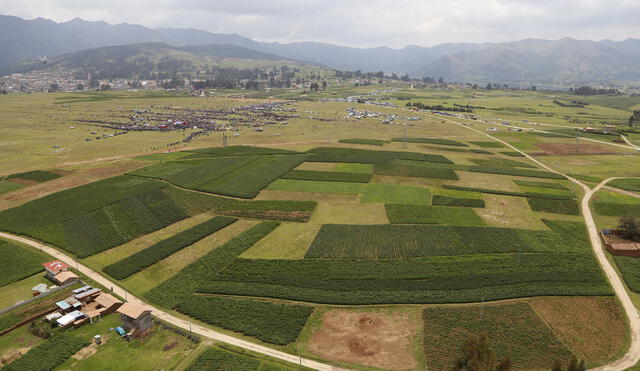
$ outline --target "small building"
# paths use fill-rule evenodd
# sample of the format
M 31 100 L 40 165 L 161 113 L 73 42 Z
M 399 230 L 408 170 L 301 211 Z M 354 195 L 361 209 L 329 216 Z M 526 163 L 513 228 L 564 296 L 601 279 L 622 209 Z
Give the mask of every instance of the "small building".
M 46 284 L 42 283 L 37 285 L 32 288 L 32 294 L 34 297 L 45 293 L 49 292 L 49 289 Z
M 68 271 L 69 266 L 65 263 L 59 260 L 56 260 L 44 263 L 43 264 L 43 265 L 46 271 L 47 277 L 53 280 L 55 276 L 62 272 Z
M 103 315 L 109 314 L 114 312 L 123 305 L 122 301 L 118 300 L 118 299 L 111 295 L 106 293 L 103 293 L 95 298 L 95 302 L 97 305 L 97 309 L 100 314 Z
M 61 317 L 56 320 L 58 326 L 63 327 L 67 327 L 75 324 L 80 322 L 84 319 L 86 319 L 86 315 L 85 314 L 81 312 L 76 310 L 76 311 L 71 312 Z
M 151 314 L 151 310 L 143 308 L 144 307 L 128 303 L 124 303 L 116 311 L 120 313 L 124 328 L 127 332 L 125 336 L 129 339 L 135 338 L 143 335 L 153 327 L 153 323 Z
M 57 284 L 62 286 L 63 285 L 69 284 L 75 282 L 79 280 L 78 276 L 72 272 L 68 271 L 64 271 L 54 276 L 53 279 Z

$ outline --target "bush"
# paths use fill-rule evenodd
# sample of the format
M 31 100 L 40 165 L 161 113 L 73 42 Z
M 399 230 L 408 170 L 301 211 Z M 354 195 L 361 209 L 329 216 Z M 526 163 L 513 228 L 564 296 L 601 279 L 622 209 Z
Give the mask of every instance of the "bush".
M 177 310 L 206 323 L 257 338 L 268 343 L 279 345 L 285 345 L 295 342 L 300 332 L 306 323 L 308 317 L 313 311 L 312 307 L 305 306 L 277 304 L 268 302 L 222 297 L 209 297 L 192 295 L 176 306 Z
M 235 222 L 238 219 L 226 217 L 215 217 L 205 222 L 197 225 L 170 237 L 123 259 L 104 268 L 103 271 L 115 278 L 121 280 L 147 268 L 186 247 Z

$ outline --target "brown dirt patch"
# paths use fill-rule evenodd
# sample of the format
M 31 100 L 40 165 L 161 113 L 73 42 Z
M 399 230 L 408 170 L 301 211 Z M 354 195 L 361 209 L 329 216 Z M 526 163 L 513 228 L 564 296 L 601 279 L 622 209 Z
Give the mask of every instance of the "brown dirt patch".
M 22 184 L 23 185 L 27 186 L 37 184 L 39 184 L 39 182 L 33 180 L 18 178 L 12 178 L 10 181 L 14 183 Z
M 573 155 L 580 154 L 584 155 L 605 154 L 612 154 L 616 153 L 606 146 L 595 144 L 587 144 L 580 141 L 576 147 L 576 143 L 542 143 L 535 143 L 536 146 L 544 151 L 546 155 Z
M 625 335 L 627 330 L 622 309 L 614 298 L 542 298 L 530 300 L 530 304 L 533 309 L 576 354 L 579 358 L 584 359 L 589 363 L 603 363 L 615 357 L 625 344 Z
M 82 349 L 75 354 L 70 357 L 72 358 L 82 360 L 90 357 L 97 353 L 98 348 L 98 344 L 93 343 L 88 346 Z
M 395 370 L 406 370 L 414 368 L 418 365 L 413 353 L 411 343 L 411 337 L 416 333 L 415 322 L 408 313 L 358 312 L 339 310 L 333 310 L 324 314 L 322 321 L 322 328 L 311 336 L 309 348 L 312 352 L 330 360 L 357 364 L 372 367 Z
M 163 346 L 163 351 L 167 351 L 172 349 L 176 347 L 179 343 L 176 341 L 172 341 L 174 342 L 167 343 L 167 344 Z

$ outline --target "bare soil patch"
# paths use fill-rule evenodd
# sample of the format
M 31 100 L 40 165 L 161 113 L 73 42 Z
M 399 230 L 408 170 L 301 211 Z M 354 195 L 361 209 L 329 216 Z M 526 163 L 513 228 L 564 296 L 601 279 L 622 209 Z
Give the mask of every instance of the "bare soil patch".
M 341 310 L 333 310 L 324 314 L 322 321 L 322 328 L 311 337 L 309 347 L 311 351 L 329 360 L 359 364 L 366 366 L 395 370 L 406 370 L 414 368 L 418 365 L 413 353 L 410 338 L 416 331 L 414 322 L 408 313 L 360 312 Z
M 97 353 L 98 348 L 98 344 L 93 343 L 88 346 L 82 349 L 72 356 L 70 357 L 78 360 L 82 360 L 90 357 Z
M 577 145 L 574 143 L 535 143 L 536 146 L 544 151 L 546 155 L 572 155 L 581 154 L 585 155 L 604 154 L 612 154 L 616 153 L 606 146 L 595 144 L 588 144 L 581 142 Z
M 614 358 L 620 350 L 624 348 L 626 329 L 624 314 L 621 307 L 614 298 L 543 298 L 530 300 L 530 304 L 533 309 L 576 354 L 579 358 L 584 359 L 591 364 L 603 363 Z

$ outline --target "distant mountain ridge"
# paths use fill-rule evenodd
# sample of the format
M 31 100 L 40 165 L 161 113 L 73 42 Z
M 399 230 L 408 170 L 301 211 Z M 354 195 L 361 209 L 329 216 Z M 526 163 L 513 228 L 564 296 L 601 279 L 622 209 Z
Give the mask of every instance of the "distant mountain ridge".
M 58 23 L 44 19 L 25 20 L 17 17 L 0 15 L 0 70 L 14 64 L 34 59 L 36 55 L 55 56 L 91 48 L 152 42 L 161 42 L 180 47 L 188 46 L 193 47 L 220 44 L 245 48 L 274 57 L 319 64 L 335 69 L 373 72 L 382 70 L 386 73 L 407 74 L 416 77 L 442 77 L 449 81 L 458 81 L 484 83 L 533 84 L 559 84 L 566 85 L 589 84 L 610 84 L 618 82 L 640 82 L 640 40 L 632 39 L 618 42 L 607 40 L 597 42 L 568 39 L 554 40 L 541 40 L 531 39 L 506 43 L 487 43 L 483 44 L 451 43 L 430 47 L 410 46 L 400 49 L 381 47 L 368 49 L 338 46 L 324 43 L 304 42 L 286 44 L 258 42 L 236 34 L 222 34 L 193 29 L 158 28 L 152 29 L 139 25 L 126 24 L 110 25 L 105 22 L 91 22 L 76 18 L 68 22 Z

